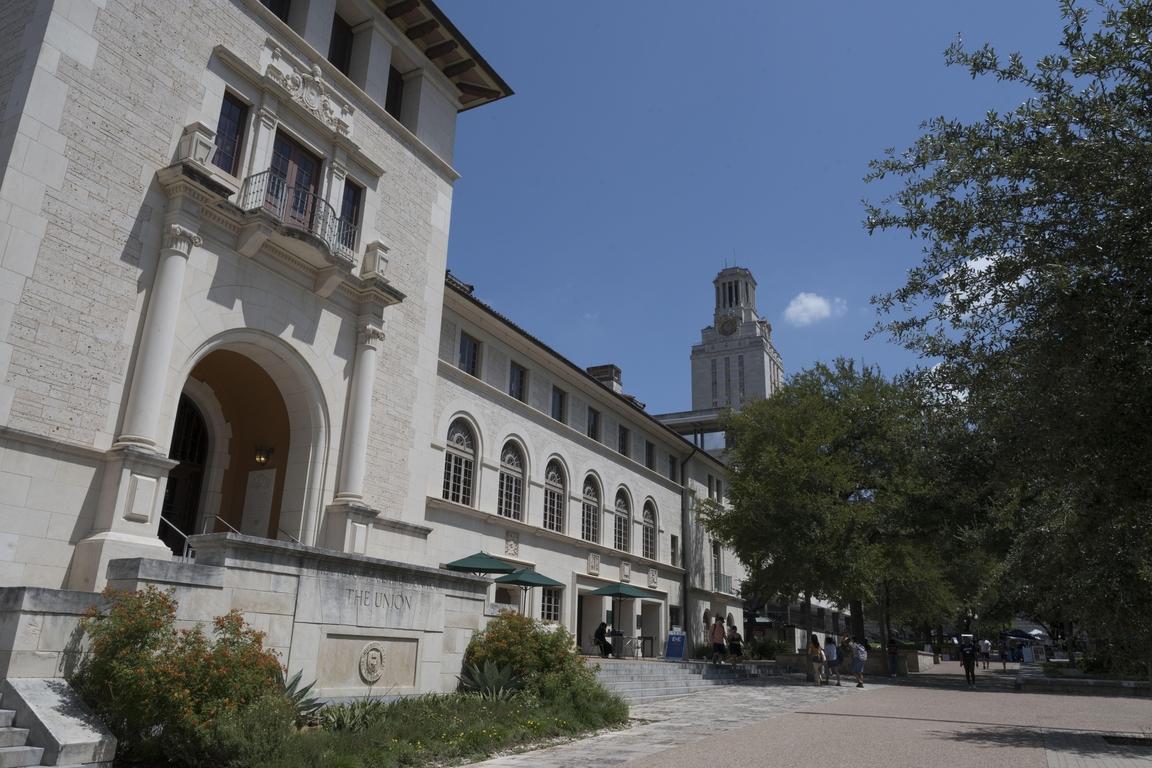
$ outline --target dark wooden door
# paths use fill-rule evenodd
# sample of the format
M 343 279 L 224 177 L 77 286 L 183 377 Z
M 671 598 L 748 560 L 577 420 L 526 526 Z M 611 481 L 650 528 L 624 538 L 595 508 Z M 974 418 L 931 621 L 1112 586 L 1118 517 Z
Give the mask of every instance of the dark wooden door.
M 277 133 L 274 144 L 271 170 L 274 177 L 268 187 L 268 203 L 274 202 L 285 222 L 309 230 L 315 214 L 321 165 L 320 160 L 297 142 L 282 133 Z
M 169 458 L 181 462 L 170 471 L 165 491 L 161 515 L 165 519 L 161 522 L 159 536 L 176 555 L 183 555 L 185 538 L 194 534 L 207 453 L 208 433 L 205 421 L 199 410 L 186 395 L 182 395 L 179 403 Z

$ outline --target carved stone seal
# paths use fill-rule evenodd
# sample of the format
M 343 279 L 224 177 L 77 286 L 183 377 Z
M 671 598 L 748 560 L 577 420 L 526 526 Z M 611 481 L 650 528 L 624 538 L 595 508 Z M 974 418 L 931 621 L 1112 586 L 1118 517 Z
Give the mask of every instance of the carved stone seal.
M 360 657 L 359 670 L 362 680 L 369 685 L 373 684 L 380 680 L 384 672 L 384 644 L 380 642 L 370 642 L 364 648 Z

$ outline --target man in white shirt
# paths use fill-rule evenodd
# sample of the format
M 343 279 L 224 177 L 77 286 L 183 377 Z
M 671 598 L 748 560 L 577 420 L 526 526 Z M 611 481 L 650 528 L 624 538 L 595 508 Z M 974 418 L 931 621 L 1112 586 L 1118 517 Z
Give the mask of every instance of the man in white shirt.
M 981 656 L 983 663 L 983 669 L 988 669 L 989 666 L 992 643 L 987 639 L 983 639 L 980 644 Z
M 825 654 L 825 682 L 830 684 L 831 680 L 831 675 L 835 673 L 837 686 L 841 686 L 840 675 L 840 664 L 838 648 L 834 636 L 829 634 L 826 639 L 824 648 Z

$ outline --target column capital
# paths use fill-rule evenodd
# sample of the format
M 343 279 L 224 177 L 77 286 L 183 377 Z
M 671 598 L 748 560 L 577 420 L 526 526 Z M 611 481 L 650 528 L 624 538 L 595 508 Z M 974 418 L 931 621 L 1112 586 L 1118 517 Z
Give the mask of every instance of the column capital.
M 380 345 L 385 339 L 385 333 L 383 329 L 374 323 L 368 322 L 361 327 L 358 336 L 358 340 L 360 344 L 369 346 L 378 351 Z
M 185 256 L 189 255 L 192 248 L 202 245 L 202 239 L 198 234 L 187 228 L 178 224 L 171 224 L 164 233 L 164 250 L 172 250 L 180 252 Z

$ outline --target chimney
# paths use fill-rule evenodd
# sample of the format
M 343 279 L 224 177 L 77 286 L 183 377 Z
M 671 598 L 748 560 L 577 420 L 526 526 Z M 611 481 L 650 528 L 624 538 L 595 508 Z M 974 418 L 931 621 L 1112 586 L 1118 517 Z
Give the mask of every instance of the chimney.
M 621 369 L 617 366 L 613 364 L 604 364 L 586 368 L 587 373 L 593 378 L 606 387 L 619 394 L 623 394 L 621 376 Z

